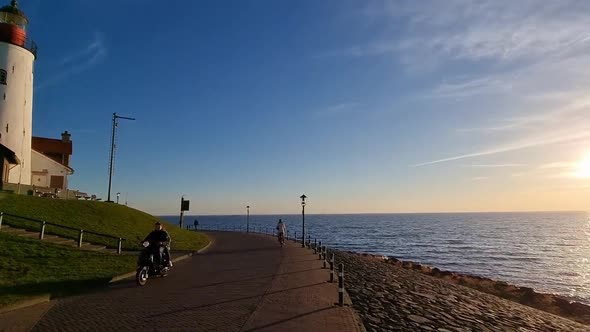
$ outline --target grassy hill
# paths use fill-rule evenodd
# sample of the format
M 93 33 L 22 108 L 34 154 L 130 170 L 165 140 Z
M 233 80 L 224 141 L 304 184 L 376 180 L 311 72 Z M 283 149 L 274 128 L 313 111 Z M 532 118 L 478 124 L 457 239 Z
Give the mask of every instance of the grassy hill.
M 0 258 L 0 306 L 14 302 L 32 296 L 50 293 L 53 297 L 74 294 L 95 287 L 105 286 L 113 276 L 134 270 L 137 257 L 133 255 L 117 255 L 79 250 L 78 249 L 55 245 L 37 240 L 20 237 L 0 232 L 0 243 L 4 253 Z
M 123 243 L 123 250 L 140 250 L 140 241 L 152 230 L 156 221 L 162 222 L 172 238 L 172 250 L 197 250 L 205 246 L 208 242 L 207 237 L 203 234 L 180 229 L 144 212 L 118 204 L 93 201 L 64 200 L 11 194 L 0 194 L 0 211 L 6 213 L 42 220 L 48 222 L 127 239 Z M 5 216 L 2 223 L 35 231 L 40 230 L 40 224 L 22 219 Z M 84 240 L 114 248 L 118 245 L 116 240 L 85 233 Z M 64 229 L 48 225 L 45 230 L 47 234 L 53 234 L 78 239 L 78 231 Z

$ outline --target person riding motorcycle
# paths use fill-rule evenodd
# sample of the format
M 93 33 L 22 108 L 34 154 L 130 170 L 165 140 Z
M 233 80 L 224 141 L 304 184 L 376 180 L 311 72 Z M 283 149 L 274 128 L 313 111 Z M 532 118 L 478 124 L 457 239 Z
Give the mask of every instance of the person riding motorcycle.
M 167 261 L 167 267 L 172 267 L 172 263 L 170 255 L 169 250 L 171 239 L 169 233 L 165 230 L 160 222 L 155 222 L 155 230 L 148 234 L 148 235 L 142 242 L 148 241 L 151 247 L 156 246 L 159 241 L 164 247 L 164 254 Z

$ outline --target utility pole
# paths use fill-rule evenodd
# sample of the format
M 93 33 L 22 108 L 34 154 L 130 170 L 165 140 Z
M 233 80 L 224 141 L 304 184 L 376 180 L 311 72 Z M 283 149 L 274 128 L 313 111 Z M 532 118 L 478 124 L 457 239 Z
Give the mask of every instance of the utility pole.
M 118 119 L 133 120 L 137 120 L 134 118 L 118 116 L 116 113 L 113 113 L 112 124 L 112 128 L 111 149 L 110 153 L 109 172 L 108 194 L 107 201 L 112 203 L 111 198 L 112 176 L 114 165 L 114 159 L 115 151 L 116 143 L 115 145 L 116 135 L 116 131 L 118 124 Z

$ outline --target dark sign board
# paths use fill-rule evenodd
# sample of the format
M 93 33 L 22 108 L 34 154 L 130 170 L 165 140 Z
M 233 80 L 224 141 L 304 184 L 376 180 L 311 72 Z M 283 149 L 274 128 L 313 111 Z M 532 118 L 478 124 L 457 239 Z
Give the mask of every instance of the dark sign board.
M 189 200 L 182 200 L 181 203 L 181 211 L 187 211 L 189 210 L 190 202 Z

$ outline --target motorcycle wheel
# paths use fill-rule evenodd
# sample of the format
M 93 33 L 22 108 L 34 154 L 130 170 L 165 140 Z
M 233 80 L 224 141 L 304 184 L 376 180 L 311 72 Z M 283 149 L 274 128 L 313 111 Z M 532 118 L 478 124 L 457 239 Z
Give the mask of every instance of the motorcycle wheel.
M 143 286 L 147 283 L 149 268 L 146 266 L 143 267 L 137 270 L 136 277 L 136 279 L 137 285 L 142 286 Z

